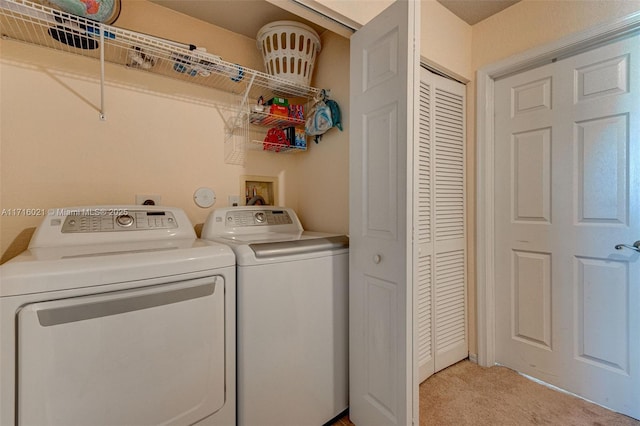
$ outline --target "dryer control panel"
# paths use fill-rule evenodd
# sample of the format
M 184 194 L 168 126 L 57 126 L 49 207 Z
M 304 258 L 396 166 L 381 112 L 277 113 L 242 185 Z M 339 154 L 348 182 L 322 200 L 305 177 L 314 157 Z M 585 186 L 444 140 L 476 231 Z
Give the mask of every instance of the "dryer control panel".
M 197 239 L 193 225 L 183 210 L 175 207 L 135 205 L 121 205 L 119 206 L 96 206 L 57 208 L 51 209 L 36 230 L 29 245 L 29 249 L 36 248 L 121 243 L 162 240 L 168 243 L 180 239 Z
M 93 210 L 78 210 L 66 216 L 61 232 L 68 233 L 103 232 L 125 231 L 158 229 L 170 229 L 178 227 L 175 217 L 171 212 L 165 211 L 132 211 L 123 209 L 119 211 Z

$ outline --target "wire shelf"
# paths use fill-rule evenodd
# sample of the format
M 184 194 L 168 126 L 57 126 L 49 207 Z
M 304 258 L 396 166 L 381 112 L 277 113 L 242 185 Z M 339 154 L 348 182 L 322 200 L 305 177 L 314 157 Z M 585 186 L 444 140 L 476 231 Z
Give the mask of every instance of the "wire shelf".
M 255 140 L 250 140 L 247 144 L 246 148 L 251 150 L 260 151 L 266 151 L 278 153 L 295 153 L 307 151 L 307 147 L 301 147 L 297 146 L 274 143 L 267 142 Z
M 250 99 L 269 95 L 312 98 L 319 94 L 319 89 L 298 84 L 232 63 L 224 61 L 218 56 L 211 54 L 192 46 L 99 23 L 53 9 L 40 4 L 22 0 L 0 0 L 0 31 L 4 38 L 20 41 L 99 60 L 103 51 L 105 62 L 117 64 L 235 94 L 243 94 Z
M 275 127 L 289 127 L 304 126 L 306 121 L 290 117 L 286 117 L 270 114 L 266 112 L 262 112 L 252 111 L 249 116 L 249 120 L 250 124 L 262 126 Z

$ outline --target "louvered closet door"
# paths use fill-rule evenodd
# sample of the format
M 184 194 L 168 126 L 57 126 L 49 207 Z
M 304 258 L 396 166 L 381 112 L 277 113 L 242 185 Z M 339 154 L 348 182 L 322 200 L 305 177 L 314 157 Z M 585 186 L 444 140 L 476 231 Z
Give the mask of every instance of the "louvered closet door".
M 425 81 L 424 74 L 429 72 L 422 69 L 420 87 L 420 112 L 418 145 L 416 151 L 416 164 L 414 168 L 416 175 L 414 179 L 416 187 L 414 202 L 415 231 L 414 242 L 417 246 L 414 250 L 415 255 L 414 264 L 415 270 L 414 275 L 418 289 L 417 305 L 418 309 L 418 361 L 420 382 L 434 373 L 435 364 L 433 350 L 433 278 L 433 239 L 432 225 L 433 221 L 432 200 L 432 143 L 431 100 L 432 86 L 430 82 Z
M 464 142 L 465 128 L 465 86 L 461 84 L 433 74 L 423 69 L 421 75 L 420 100 L 420 130 L 416 161 L 415 227 L 416 279 L 418 287 L 418 351 L 420 380 L 424 380 L 430 375 L 468 356 L 466 317 L 465 184 Z

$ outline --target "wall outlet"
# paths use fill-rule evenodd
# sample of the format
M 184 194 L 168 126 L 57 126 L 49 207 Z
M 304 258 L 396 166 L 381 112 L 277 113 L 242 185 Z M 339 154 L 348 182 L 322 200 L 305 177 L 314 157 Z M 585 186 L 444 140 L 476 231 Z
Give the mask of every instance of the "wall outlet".
M 161 205 L 161 196 L 159 195 L 149 195 L 139 194 L 141 195 L 136 194 L 135 198 L 136 200 L 135 204 L 138 205 Z
M 239 196 L 235 195 L 232 195 L 228 196 L 228 205 L 231 206 L 238 206 L 239 204 Z

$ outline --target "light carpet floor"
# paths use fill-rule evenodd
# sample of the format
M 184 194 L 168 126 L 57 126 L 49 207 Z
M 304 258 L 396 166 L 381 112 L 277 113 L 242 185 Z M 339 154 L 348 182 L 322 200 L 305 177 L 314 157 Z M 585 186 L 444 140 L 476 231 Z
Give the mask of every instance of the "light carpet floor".
M 420 426 L 504 425 L 613 426 L 640 426 L 640 422 L 583 400 L 554 390 L 534 382 L 505 367 L 484 368 L 468 361 L 462 361 L 432 376 L 420 385 Z M 333 426 L 349 426 L 353 425 L 346 416 L 336 422 Z

